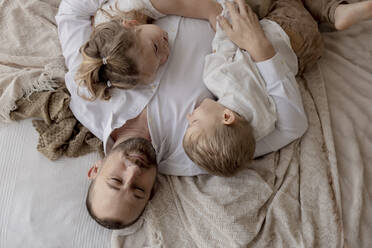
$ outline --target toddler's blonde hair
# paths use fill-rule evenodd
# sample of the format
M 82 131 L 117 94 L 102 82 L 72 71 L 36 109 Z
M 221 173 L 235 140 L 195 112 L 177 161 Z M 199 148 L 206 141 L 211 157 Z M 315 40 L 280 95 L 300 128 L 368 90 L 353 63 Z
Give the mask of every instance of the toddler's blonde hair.
M 249 122 L 244 119 L 239 119 L 231 125 L 217 124 L 213 130 L 196 134 L 183 139 L 183 146 L 186 153 L 193 162 L 211 174 L 225 177 L 232 176 L 245 167 L 252 161 L 255 149 L 255 141 L 252 128 Z

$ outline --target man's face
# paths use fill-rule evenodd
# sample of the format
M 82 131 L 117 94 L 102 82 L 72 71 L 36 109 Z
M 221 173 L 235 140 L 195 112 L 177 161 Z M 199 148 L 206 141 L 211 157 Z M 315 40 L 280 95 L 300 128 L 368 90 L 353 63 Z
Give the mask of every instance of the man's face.
M 89 175 L 94 181 L 90 199 L 93 213 L 101 220 L 117 220 L 125 225 L 131 223 L 137 219 L 143 211 L 150 198 L 153 186 L 155 182 L 157 172 L 155 151 L 154 151 L 150 142 L 141 138 L 133 138 L 125 141 L 114 148 L 114 149 L 103 161 L 99 162 L 97 167 L 92 167 Z

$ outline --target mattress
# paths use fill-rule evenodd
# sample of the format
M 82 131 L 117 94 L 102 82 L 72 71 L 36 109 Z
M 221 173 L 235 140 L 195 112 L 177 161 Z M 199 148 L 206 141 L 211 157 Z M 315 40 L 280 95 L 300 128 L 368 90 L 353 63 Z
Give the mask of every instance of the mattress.
M 110 231 L 104 229 L 95 224 L 85 209 L 85 196 L 88 185 L 87 172 L 90 165 L 98 158 L 98 154 L 90 154 L 86 156 L 72 159 L 65 158 L 52 162 L 36 151 L 38 135 L 34 129 L 30 120 L 26 120 L 19 123 L 12 124 L 0 129 L 0 242 L 0 247 L 7 248 L 25 247 L 29 248 L 74 247 L 79 248 L 110 247 Z

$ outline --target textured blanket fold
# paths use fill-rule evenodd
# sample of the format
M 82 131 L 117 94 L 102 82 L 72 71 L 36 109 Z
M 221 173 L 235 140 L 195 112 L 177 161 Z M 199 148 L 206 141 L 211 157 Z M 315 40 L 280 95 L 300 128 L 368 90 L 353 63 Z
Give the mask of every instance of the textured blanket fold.
M 74 157 L 81 156 L 94 151 L 99 151 L 103 156 L 103 146 L 101 141 L 91 133 L 88 129 L 78 122 L 69 108 L 70 96 L 67 90 L 64 86 L 60 86 L 57 90 L 40 92 L 35 92 L 27 98 L 25 97 L 17 101 L 17 109 L 10 114 L 11 119 L 15 121 L 30 118 L 40 118 L 43 120 L 32 120 L 33 124 L 40 135 L 37 150 L 51 160 L 55 160 L 64 155 L 68 157 Z
M 55 80 L 59 78 L 63 78 L 65 73 L 64 59 L 61 52 L 54 17 L 57 11 L 60 0 L 51 0 L 46 2 L 34 0 L 5 0 L 0 2 L 0 105 L 0 124 L 10 122 L 9 113 L 16 108 L 15 102 L 23 96 L 28 96 L 34 92 L 46 90 L 51 90 L 56 86 Z

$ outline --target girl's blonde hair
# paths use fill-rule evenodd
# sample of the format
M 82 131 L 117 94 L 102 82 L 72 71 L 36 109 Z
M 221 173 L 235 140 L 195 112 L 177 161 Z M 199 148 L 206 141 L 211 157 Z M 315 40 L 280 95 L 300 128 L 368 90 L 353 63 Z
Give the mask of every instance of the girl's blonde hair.
M 80 52 L 83 56 L 83 60 L 77 72 L 75 79 L 80 86 L 85 86 L 90 93 L 90 97 L 78 94 L 86 100 L 94 101 L 96 98 L 106 100 L 110 99 L 109 90 L 111 85 L 118 88 L 127 89 L 131 88 L 141 82 L 141 78 L 136 61 L 127 55 L 128 50 L 132 48 L 136 48 L 136 37 L 133 29 L 124 28 L 122 24 L 123 20 L 135 20 L 142 24 L 152 22 L 152 19 L 137 10 L 128 12 L 121 12 L 115 5 L 114 15 L 111 15 L 103 9 L 99 9 L 110 18 L 109 22 L 103 23 L 96 26 L 93 31 L 88 42 L 87 42 L 80 48 Z

